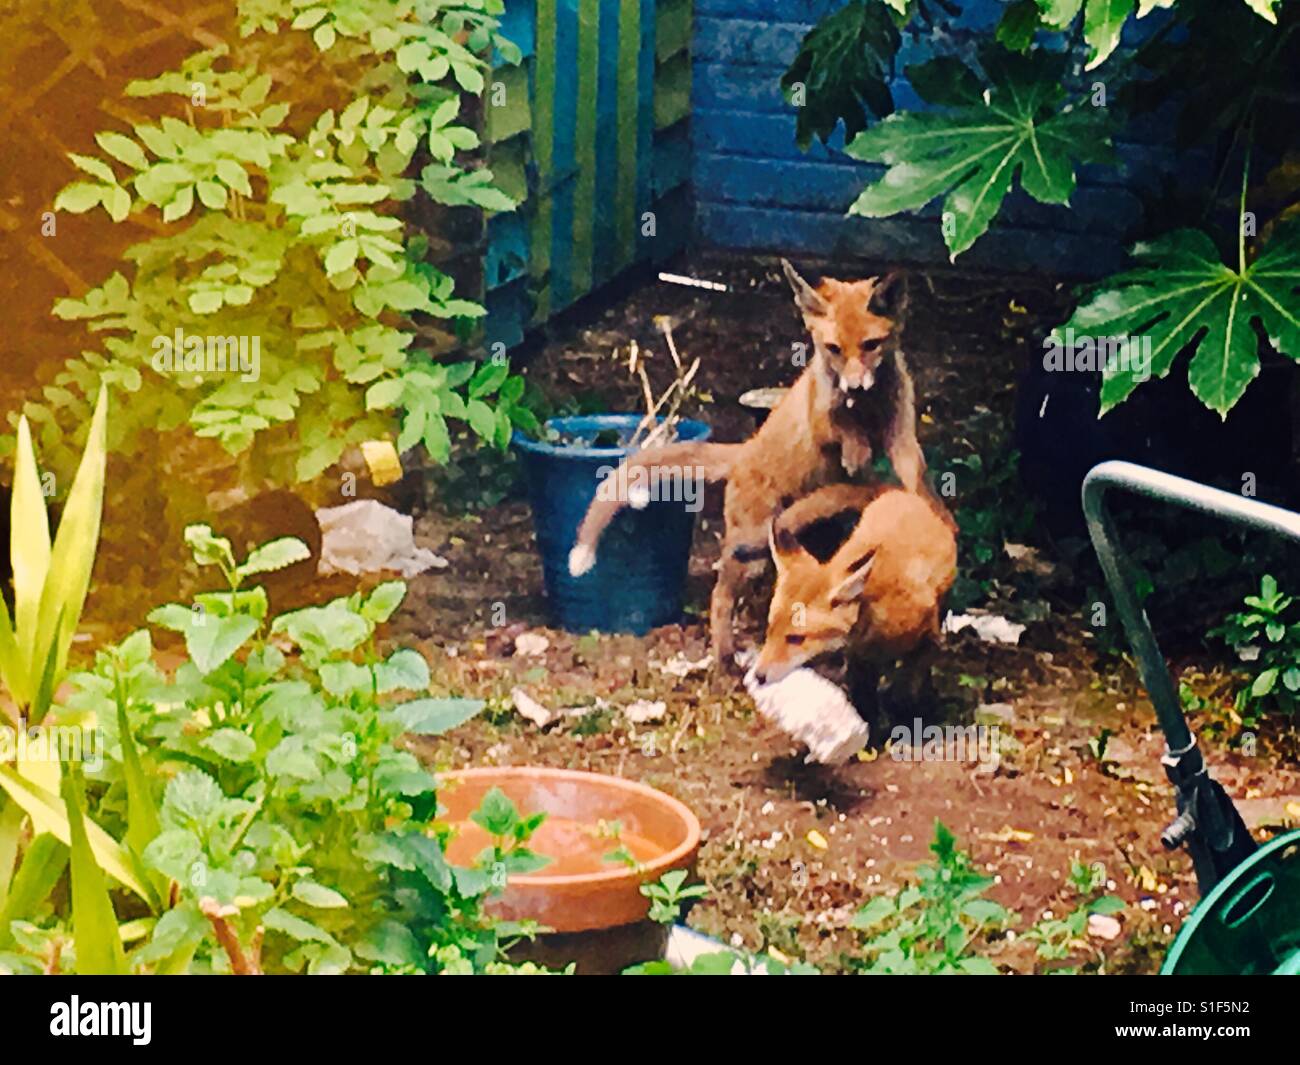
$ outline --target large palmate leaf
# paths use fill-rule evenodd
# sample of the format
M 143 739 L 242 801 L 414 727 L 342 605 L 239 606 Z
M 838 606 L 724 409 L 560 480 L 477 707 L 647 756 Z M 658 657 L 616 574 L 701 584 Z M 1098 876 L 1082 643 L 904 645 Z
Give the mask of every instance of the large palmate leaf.
M 849 212 L 868 217 L 883 217 L 921 208 L 944 195 L 944 238 L 953 257 L 966 250 L 986 231 L 1016 179 L 1028 194 L 1043 203 L 1067 204 L 1076 185 L 1076 164 L 1103 161 L 1111 154 L 1101 113 L 1087 104 L 1065 104 L 1061 81 L 1065 59 L 1040 52 L 1020 57 L 994 46 L 985 49 L 980 62 L 993 85 L 981 93 L 979 77 L 961 62 L 948 56 L 907 69 L 914 87 L 928 102 L 950 108 L 947 112 L 899 112 L 857 136 L 846 150 L 856 158 L 888 165 L 886 174 L 863 191 Z
M 781 80 L 781 88 L 797 108 L 796 139 L 800 147 L 806 149 L 816 135 L 825 142 L 843 120 L 847 139 L 867 125 L 867 112 L 878 117 L 890 114 L 895 109 L 888 83 L 893 61 L 902 41 L 895 22 L 905 17 L 905 8 L 895 4 L 893 12 L 878 0 L 855 0 L 819 22 L 802 40 L 798 53 Z
M 1135 14 L 1141 19 L 1155 10 L 1174 8 L 1178 0 L 1036 0 L 1042 25 L 1052 29 L 1066 29 L 1083 10 L 1083 37 L 1090 49 L 1090 54 L 1086 69 L 1091 70 L 1099 66 L 1109 58 L 1119 44 L 1125 23 Z M 1280 0 L 1244 0 L 1245 5 L 1269 22 L 1277 23 L 1275 8 Z M 1215 0 L 1219 3 L 1228 4 L 1235 0 Z
M 1133 12 L 1136 0 L 1087 0 L 1084 12 L 1084 37 L 1092 51 L 1086 69 L 1094 69 L 1105 61 L 1119 44 L 1124 24 Z
M 1205 405 L 1225 416 L 1259 372 L 1258 339 L 1253 323 L 1258 319 L 1277 351 L 1300 360 L 1300 227 L 1292 224 L 1278 230 L 1261 256 L 1241 270 L 1226 265 L 1210 238 L 1199 230 L 1183 229 L 1132 249 L 1135 267 L 1103 281 L 1063 327 L 1091 337 L 1137 337 L 1150 343 L 1150 367 L 1117 361 L 1105 369 L 1101 396 L 1103 413 L 1123 401 L 1146 376 L 1166 376 L 1179 352 L 1190 347 L 1195 351 L 1188 368 L 1189 386 Z

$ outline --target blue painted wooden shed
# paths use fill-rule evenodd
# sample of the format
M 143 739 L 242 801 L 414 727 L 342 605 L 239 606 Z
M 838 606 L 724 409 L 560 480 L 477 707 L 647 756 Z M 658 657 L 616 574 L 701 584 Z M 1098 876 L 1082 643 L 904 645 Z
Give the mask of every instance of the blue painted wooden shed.
M 521 47 L 525 59 L 519 67 L 499 66 L 487 94 L 485 128 L 489 162 L 505 189 L 521 202 L 518 210 L 489 218 L 485 276 L 488 342 L 513 346 L 531 325 L 545 320 L 638 261 L 661 259 L 682 248 L 690 234 L 689 143 L 691 0 L 508 0 L 502 31 Z
M 686 246 L 772 251 L 829 258 L 891 260 L 910 264 L 947 262 L 936 203 L 914 215 L 875 220 L 847 217 L 847 208 L 879 169 L 846 157 L 839 139 L 801 151 L 795 141 L 795 112 L 778 85 L 808 29 L 847 0 L 508 0 L 504 31 L 524 49 L 523 66 L 499 69 L 501 106 L 488 99 L 489 161 L 521 204 L 519 211 L 490 218 L 487 269 L 488 341 L 513 346 L 527 331 L 636 262 L 661 260 Z M 1120 144 L 1121 166 L 1082 169 L 1071 209 L 1046 206 L 1014 193 L 989 233 L 958 260 L 964 267 L 1007 271 L 1036 269 L 1073 277 L 1115 269 L 1122 260 L 1122 236 L 1141 210 L 1132 192 L 1161 150 L 1158 121 L 1142 143 Z M 1005 10 L 1002 0 L 964 0 L 962 14 L 921 37 L 906 31 L 891 88 L 899 107 L 921 106 L 901 71 L 935 53 L 966 50 Z

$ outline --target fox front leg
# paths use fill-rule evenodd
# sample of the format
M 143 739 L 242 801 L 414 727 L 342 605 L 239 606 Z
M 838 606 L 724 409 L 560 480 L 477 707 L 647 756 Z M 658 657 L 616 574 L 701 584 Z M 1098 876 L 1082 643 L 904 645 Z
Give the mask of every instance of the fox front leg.
M 958 528 L 955 520 L 945 504 L 935 493 L 926 478 L 927 466 L 915 431 L 915 407 L 909 380 L 886 433 L 885 449 L 895 474 L 906 490 L 931 500 L 946 525 L 955 533 Z
M 731 668 L 734 648 L 733 620 L 736 590 L 745 575 L 745 565 L 735 557 L 730 549 L 725 548 L 718 569 L 718 574 L 711 598 L 710 617 L 710 639 L 715 669 L 721 673 Z

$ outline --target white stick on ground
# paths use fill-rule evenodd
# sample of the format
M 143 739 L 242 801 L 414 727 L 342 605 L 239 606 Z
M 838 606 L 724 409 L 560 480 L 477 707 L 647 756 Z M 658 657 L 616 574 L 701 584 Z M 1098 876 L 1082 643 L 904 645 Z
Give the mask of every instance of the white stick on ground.
M 776 683 L 758 685 L 751 669 L 743 680 L 760 713 L 796 740 L 808 746 L 809 750 L 804 763 L 842 764 L 863 748 L 869 739 L 869 729 L 840 687 L 810 669 L 800 667 Z

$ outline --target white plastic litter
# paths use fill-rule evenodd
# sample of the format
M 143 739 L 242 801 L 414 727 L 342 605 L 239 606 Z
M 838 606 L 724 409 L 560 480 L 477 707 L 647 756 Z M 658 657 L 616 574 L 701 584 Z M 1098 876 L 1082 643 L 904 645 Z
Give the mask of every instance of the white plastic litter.
M 985 642 L 1017 645 L 1026 626 L 997 615 L 948 614 L 945 618 L 942 628 L 945 633 L 955 633 L 967 628 L 973 628 L 977 636 Z
M 538 633 L 525 632 L 516 637 L 514 644 L 515 655 L 529 657 L 543 655 L 551 643 L 547 637 Z
M 610 709 L 609 701 L 598 697 L 593 705 L 584 705 L 553 709 L 548 708 L 532 697 L 521 686 L 511 690 L 513 706 L 521 715 L 540 728 L 544 728 L 550 724 L 563 718 L 579 718 Z M 647 704 L 652 710 L 656 704 Z
M 712 655 L 706 655 L 700 659 L 695 661 L 690 660 L 685 654 L 679 652 L 669 659 L 664 661 L 651 660 L 650 665 L 657 670 L 667 675 L 682 678 L 695 673 L 707 671 L 712 663 Z
M 413 534 L 413 519 L 375 500 L 366 499 L 315 511 L 323 536 L 318 572 L 323 575 L 341 572 L 356 575 L 381 571 L 394 571 L 406 578 L 433 568 L 446 568 L 448 562 L 431 551 L 415 546 Z
M 759 711 L 789 735 L 810 748 L 804 763 L 842 764 L 863 748 L 869 739 L 869 728 L 840 688 L 811 669 L 799 668 L 774 684 L 758 685 L 751 668 L 744 678 L 744 682 Z
M 660 721 L 666 716 L 666 702 L 660 701 L 638 700 L 623 707 L 623 714 L 628 721 L 633 724 L 641 724 Z
M 514 688 L 511 693 L 514 708 L 525 718 L 539 727 L 543 728 L 561 716 L 561 712 L 552 711 L 527 694 L 522 688 Z

